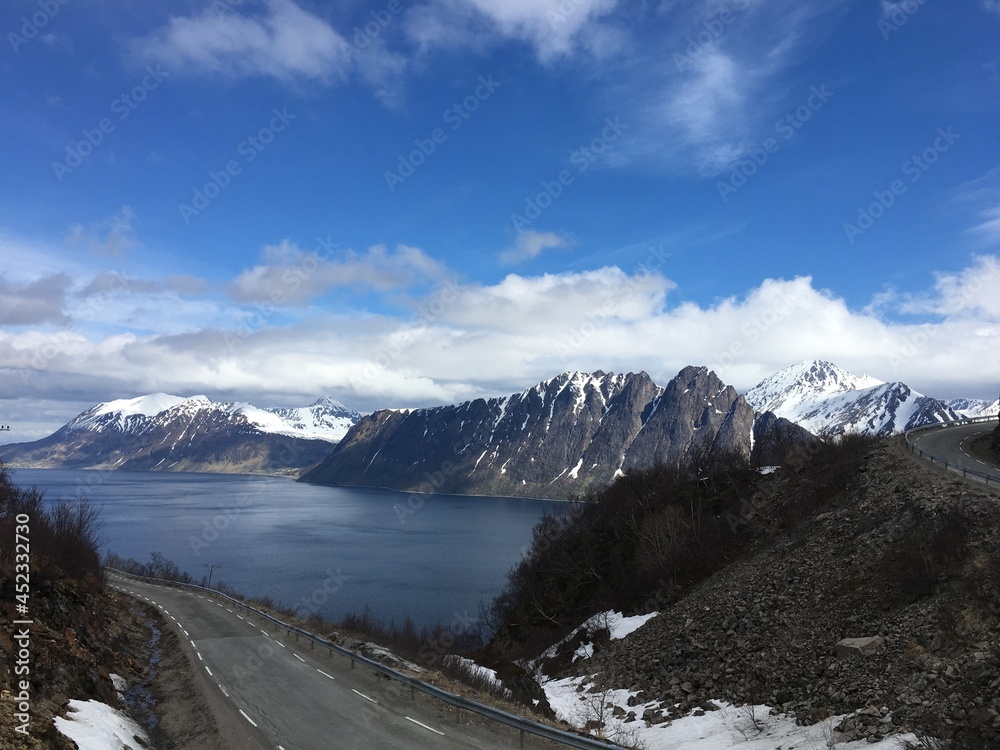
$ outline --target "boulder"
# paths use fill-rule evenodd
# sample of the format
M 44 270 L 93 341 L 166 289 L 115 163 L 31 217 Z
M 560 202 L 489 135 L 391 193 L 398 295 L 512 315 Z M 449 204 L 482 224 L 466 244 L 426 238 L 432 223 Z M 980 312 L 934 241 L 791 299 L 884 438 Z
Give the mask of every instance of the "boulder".
M 867 656 L 878 652 L 885 645 L 885 640 L 880 636 L 872 637 L 845 638 L 835 644 L 834 649 L 837 656 L 847 656 L 858 655 Z

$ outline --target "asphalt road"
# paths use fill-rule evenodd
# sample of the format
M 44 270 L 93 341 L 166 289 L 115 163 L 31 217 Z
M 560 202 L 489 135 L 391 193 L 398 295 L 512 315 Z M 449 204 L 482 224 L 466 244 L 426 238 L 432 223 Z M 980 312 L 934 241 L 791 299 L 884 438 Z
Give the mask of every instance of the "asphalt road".
M 316 646 L 312 651 L 308 641 L 283 636 L 272 623 L 255 621 L 225 602 L 195 592 L 154 585 L 108 574 L 110 584 L 157 607 L 191 653 L 205 697 L 206 708 L 214 712 L 221 729 L 229 738 L 238 736 L 240 749 L 270 748 L 312 750 L 331 748 L 367 750 L 429 748 L 521 748 L 517 731 L 453 709 L 418 692 L 412 698 L 408 687 L 381 677 L 360 666 L 352 670 L 348 659 Z M 554 743 L 526 736 L 524 748 L 553 748 Z
M 973 471 L 988 473 L 1000 483 L 1000 465 L 988 463 L 971 454 L 967 446 L 973 439 L 993 432 L 997 425 L 995 422 L 982 422 L 950 427 L 924 430 L 913 434 L 913 443 L 916 448 L 939 459 L 946 460 L 950 466 L 963 467 Z

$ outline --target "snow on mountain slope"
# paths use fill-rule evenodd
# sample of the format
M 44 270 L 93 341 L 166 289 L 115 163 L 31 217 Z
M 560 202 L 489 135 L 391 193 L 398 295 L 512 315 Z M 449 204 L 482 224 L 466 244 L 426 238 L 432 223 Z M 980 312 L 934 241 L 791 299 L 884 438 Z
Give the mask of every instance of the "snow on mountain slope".
M 98 404 L 70 421 L 65 427 L 71 430 L 142 432 L 154 425 L 168 422 L 181 417 L 192 419 L 197 412 L 206 412 L 205 418 L 226 421 L 234 417 L 247 423 L 263 433 L 338 442 L 361 416 L 333 399 L 321 398 L 309 407 L 283 408 L 261 408 L 245 402 L 215 402 L 203 395 L 186 398 L 163 393 L 157 393 L 130 399 L 121 399 Z
M 956 412 L 960 417 L 973 418 L 988 416 L 993 417 L 997 417 L 1000 410 L 1000 400 L 988 401 L 980 399 L 954 399 L 943 402 Z
M 882 381 L 866 375 L 856 376 L 829 362 L 815 360 L 800 363 L 783 369 L 766 379 L 746 393 L 746 400 L 759 412 L 771 411 L 778 415 L 791 419 L 788 415 L 798 406 L 814 404 L 820 399 L 837 394 L 865 389 L 880 385 Z
M 856 376 L 828 362 L 812 361 L 785 368 L 748 391 L 745 398 L 757 411 L 770 411 L 793 422 L 814 433 L 844 434 L 858 432 L 881 435 L 894 433 L 932 422 L 956 419 L 956 413 L 944 403 L 914 391 L 903 383 L 885 383 L 869 376 Z
M 178 405 L 183 402 L 186 398 L 163 393 L 155 393 L 131 399 L 121 399 L 100 403 L 80 415 L 70 422 L 68 426 L 76 428 L 91 428 L 111 421 L 122 425 L 126 417 L 137 416 L 149 418 Z
M 351 427 L 360 420 L 361 414 L 330 398 L 324 396 L 308 407 L 286 408 L 273 408 L 267 410 L 284 421 L 293 431 L 284 433 L 294 436 L 316 438 L 338 443 Z

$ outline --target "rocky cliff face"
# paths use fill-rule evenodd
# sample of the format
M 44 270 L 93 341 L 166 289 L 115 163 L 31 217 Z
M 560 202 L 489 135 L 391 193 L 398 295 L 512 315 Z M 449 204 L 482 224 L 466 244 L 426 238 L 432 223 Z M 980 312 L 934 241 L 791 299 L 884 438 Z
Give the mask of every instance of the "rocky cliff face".
M 751 453 L 755 412 L 741 396 L 705 367 L 686 367 L 665 387 L 658 387 L 647 374 L 565 373 L 512 396 L 476 400 L 453 406 L 407 411 L 379 411 L 362 419 L 319 465 L 303 476 L 303 481 L 324 484 L 383 486 L 402 490 L 563 497 L 608 482 L 628 469 L 660 463 L 678 464 L 697 451 Z

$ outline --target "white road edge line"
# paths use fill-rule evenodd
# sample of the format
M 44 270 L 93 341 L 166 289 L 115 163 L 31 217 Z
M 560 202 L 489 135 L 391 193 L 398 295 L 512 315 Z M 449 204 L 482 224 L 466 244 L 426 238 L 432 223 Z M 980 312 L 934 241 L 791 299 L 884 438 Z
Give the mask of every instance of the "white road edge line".
M 323 671 L 324 670 L 317 669 L 318 672 L 332 680 L 336 679 L 331 675 Z
M 218 684 L 219 687 L 224 696 L 229 697 L 229 694 L 221 684 Z
M 276 639 L 273 639 L 275 642 L 276 643 L 283 648 L 285 648 L 285 645 Z
M 242 709 L 238 709 L 239 711 L 244 717 L 252 726 L 257 727 L 257 725 Z
M 265 636 L 270 637 L 268 633 L 265 631 L 261 629 L 260 628 L 260 632 L 265 635 Z
M 444 737 L 444 733 L 410 717 L 404 716 L 405 719 L 439 735 Z
M 212 676 L 213 676 L 211 671 L 207 665 L 206 664 L 205 668 L 209 675 Z
M 305 660 L 297 654 L 293 653 L 293 656 L 298 659 L 302 662 L 305 663 Z
M 203 661 L 203 658 L 200 652 L 196 651 L 196 653 L 198 656 L 199 660 Z
M 352 688 L 352 691 L 361 697 L 373 703 L 373 704 L 377 704 L 377 701 L 362 693 Z
M 193 648 L 197 648 L 194 641 L 192 640 L 190 640 L 190 642 Z

